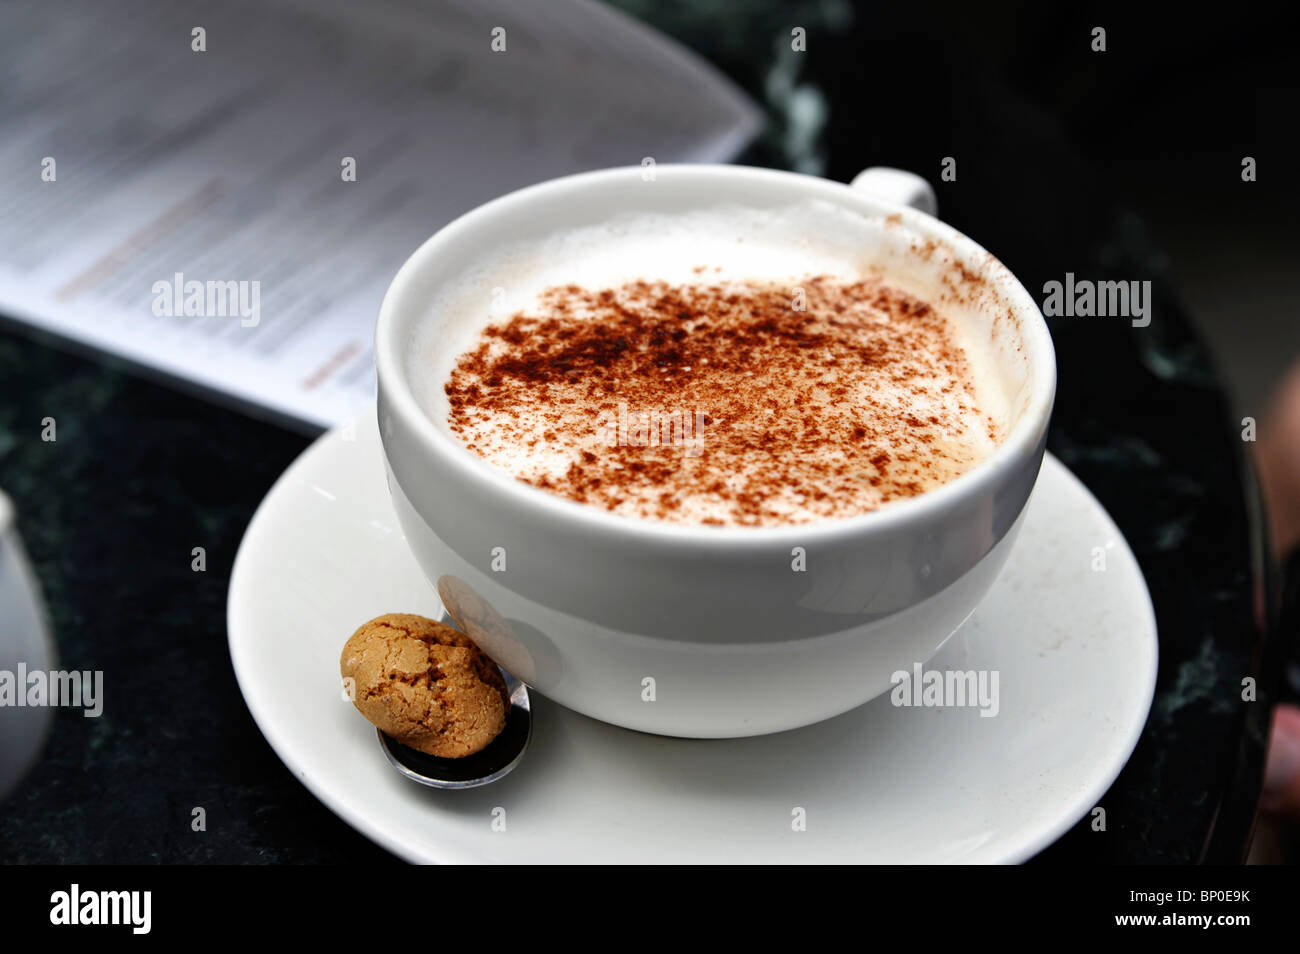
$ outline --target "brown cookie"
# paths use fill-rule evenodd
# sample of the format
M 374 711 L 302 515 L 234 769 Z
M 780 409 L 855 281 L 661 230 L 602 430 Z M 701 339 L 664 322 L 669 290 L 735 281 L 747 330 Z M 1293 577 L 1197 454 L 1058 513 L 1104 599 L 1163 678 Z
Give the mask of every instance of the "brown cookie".
M 465 634 L 432 619 L 410 614 L 388 614 L 366 622 L 347 640 L 339 664 L 356 708 L 371 722 L 395 740 L 420 751 L 440 757 L 462 757 L 482 750 L 503 730 L 510 703 L 501 672 Z

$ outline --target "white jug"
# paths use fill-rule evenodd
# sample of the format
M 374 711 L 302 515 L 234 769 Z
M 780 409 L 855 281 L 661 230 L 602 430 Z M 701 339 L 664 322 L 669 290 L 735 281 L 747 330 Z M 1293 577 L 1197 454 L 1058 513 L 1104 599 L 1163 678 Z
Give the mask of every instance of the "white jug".
M 0 491 L 0 672 L 16 680 L 20 664 L 28 672 L 39 670 L 49 671 L 56 665 L 54 647 L 37 583 L 19 540 L 11 500 Z M 52 719 L 51 706 L 19 706 L 7 700 L 0 708 L 0 800 L 8 795 L 39 755 Z M 15 684 L 14 693 L 26 693 L 26 686 Z

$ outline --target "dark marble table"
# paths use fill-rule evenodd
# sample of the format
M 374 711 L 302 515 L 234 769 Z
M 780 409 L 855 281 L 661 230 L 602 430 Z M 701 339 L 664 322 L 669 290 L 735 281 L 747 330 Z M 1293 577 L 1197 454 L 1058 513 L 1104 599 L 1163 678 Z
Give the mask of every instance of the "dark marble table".
M 1032 292 L 1067 273 L 1153 280 L 1155 317 L 1147 329 L 1121 321 L 1053 320 L 1061 384 L 1049 447 L 1104 503 L 1134 550 L 1148 581 L 1158 618 L 1161 664 L 1154 708 L 1134 756 L 1105 798 L 1109 830 L 1097 834 L 1082 821 L 1035 863 L 1237 861 L 1243 856 L 1258 794 L 1267 711 L 1280 666 L 1256 619 L 1274 601 L 1259 535 L 1259 513 L 1236 421 L 1140 217 L 1064 138 L 1049 109 L 1014 91 L 954 29 L 888 11 L 842 17 L 833 3 L 804 18 L 818 54 L 797 63 L 778 50 L 789 21 L 780 5 L 752 4 L 742 18 L 726 4 L 653 8 L 651 18 L 710 57 L 766 104 L 772 122 L 746 161 L 818 171 L 845 181 L 866 164 L 913 168 L 934 180 L 943 216 L 1000 256 Z M 392 859 L 338 819 L 293 778 L 263 739 L 240 698 L 226 649 L 225 602 L 230 567 L 243 530 L 264 493 L 309 439 L 125 370 L 111 359 L 84 356 L 10 326 L 0 331 L 0 483 L 16 502 L 21 528 L 49 604 L 63 666 L 110 673 L 113 703 L 99 720 L 59 710 L 45 757 L 0 810 L 0 862 L 374 862 Z M 906 49 L 877 40 L 900 35 L 946 54 L 884 95 L 871 95 L 873 81 L 906 64 Z M 938 182 L 940 158 L 958 156 L 958 181 Z M 1244 676 L 1260 679 L 1260 702 L 1241 702 Z M 40 441 L 41 419 L 58 419 L 58 442 Z M 190 831 L 191 809 L 207 809 L 207 832 Z M 194 546 L 207 548 L 207 572 L 190 570 Z M 716 28 L 718 10 L 734 12 L 725 29 Z

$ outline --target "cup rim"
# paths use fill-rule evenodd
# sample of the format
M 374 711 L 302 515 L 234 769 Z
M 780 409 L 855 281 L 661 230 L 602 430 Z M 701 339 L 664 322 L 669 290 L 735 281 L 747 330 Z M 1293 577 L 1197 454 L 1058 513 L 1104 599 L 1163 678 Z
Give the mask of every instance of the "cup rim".
M 897 530 L 900 526 L 940 514 L 970 498 L 985 494 L 1014 463 L 1033 454 L 1046 430 L 1055 398 L 1056 362 L 1051 337 L 1037 304 L 1010 270 L 978 244 L 934 216 L 865 193 L 846 184 L 802 173 L 721 164 L 658 164 L 655 176 L 693 176 L 755 182 L 797 181 L 813 196 L 842 204 L 875 206 L 874 214 L 900 217 L 902 224 L 918 234 L 939 239 L 966 262 L 979 262 L 979 275 L 992 278 L 1016 313 L 1019 338 L 1028 351 L 1031 393 L 1019 420 L 991 453 L 962 474 L 916 496 L 886 503 L 875 510 L 803 523 L 758 526 L 712 525 L 671 523 L 616 513 L 534 487 L 475 455 L 439 429 L 418 402 L 406 377 L 403 336 L 394 333 L 409 284 L 447 247 L 512 206 L 620 178 L 642 175 L 641 166 L 616 167 L 564 176 L 513 191 L 474 208 L 450 222 L 421 244 L 398 270 L 382 300 L 375 329 L 376 380 L 385 408 L 400 417 L 429 453 L 466 480 L 491 487 L 506 503 L 582 530 L 652 544 L 682 544 L 728 550 L 738 547 L 822 544 Z

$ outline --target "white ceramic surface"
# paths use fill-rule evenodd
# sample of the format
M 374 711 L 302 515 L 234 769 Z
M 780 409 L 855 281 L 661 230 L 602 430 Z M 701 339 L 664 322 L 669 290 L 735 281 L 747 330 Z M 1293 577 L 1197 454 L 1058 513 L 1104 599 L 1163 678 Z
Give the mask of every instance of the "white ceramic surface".
M 385 295 L 376 330 L 378 413 L 396 514 L 413 553 L 461 626 L 502 664 L 558 702 L 608 722 L 649 732 L 686 737 L 738 737 L 790 729 L 843 713 L 886 690 L 892 672 L 929 659 L 969 614 L 995 578 L 1014 543 L 1023 507 L 1039 471 L 1056 382 L 1052 343 L 1036 304 L 1005 267 L 963 235 L 902 201 L 932 206 L 933 195 L 917 177 L 893 170 L 863 174 L 852 187 L 810 176 L 731 166 L 660 166 L 652 183 L 636 168 L 589 173 L 544 183 L 489 202 L 445 227 L 411 256 Z M 724 203 L 768 209 L 811 200 L 825 201 L 881 222 L 881 245 L 861 253 L 896 279 L 922 288 L 989 341 L 1013 405 L 1011 427 L 996 450 L 972 470 L 935 490 L 864 515 L 800 526 L 727 528 L 670 525 L 616 515 L 532 488 L 473 455 L 419 407 L 405 374 L 412 328 L 425 319 L 435 292 L 501 242 L 540 238 L 560 229 L 598 224 L 627 211 L 675 213 Z M 655 687 L 657 705 L 642 702 L 647 685 Z M 807 569 L 792 570 L 798 547 Z M 492 564 L 504 554 L 505 573 Z
M 28 671 L 49 670 L 55 666 L 55 654 L 36 580 L 27 561 L 15 525 L 13 507 L 8 497 L 0 491 L 0 670 L 17 675 L 21 663 Z M 49 706 L 29 707 L 0 706 L 0 799 L 10 791 L 38 756 L 52 720 L 53 711 Z
M 504 781 L 472 791 L 438 793 L 404 780 L 387 764 L 369 725 L 342 696 L 337 660 L 355 625 L 384 612 L 407 611 L 438 617 L 441 604 L 403 542 L 389 498 L 374 420 L 365 415 L 353 430 L 337 429 L 306 450 L 270 491 L 247 530 L 233 569 L 228 609 L 230 651 L 241 689 L 262 732 L 295 775 L 345 821 L 407 860 L 439 862 L 1006 862 L 1023 860 L 1045 846 L 1095 806 L 1133 749 L 1150 707 L 1156 674 L 1156 634 L 1152 608 L 1140 571 L 1118 530 L 1088 492 L 1056 461 L 1048 456 L 1026 514 L 1019 544 L 979 608 L 928 667 L 999 672 L 1000 714 L 982 719 L 977 709 L 895 708 L 887 695 L 837 718 L 785 733 L 735 740 L 687 740 L 637 733 L 591 720 L 534 693 L 535 736 L 524 762 Z M 807 831 L 791 830 L 795 808 L 806 810 Z M 1092 571 L 1095 546 L 1106 553 L 1105 571 Z

